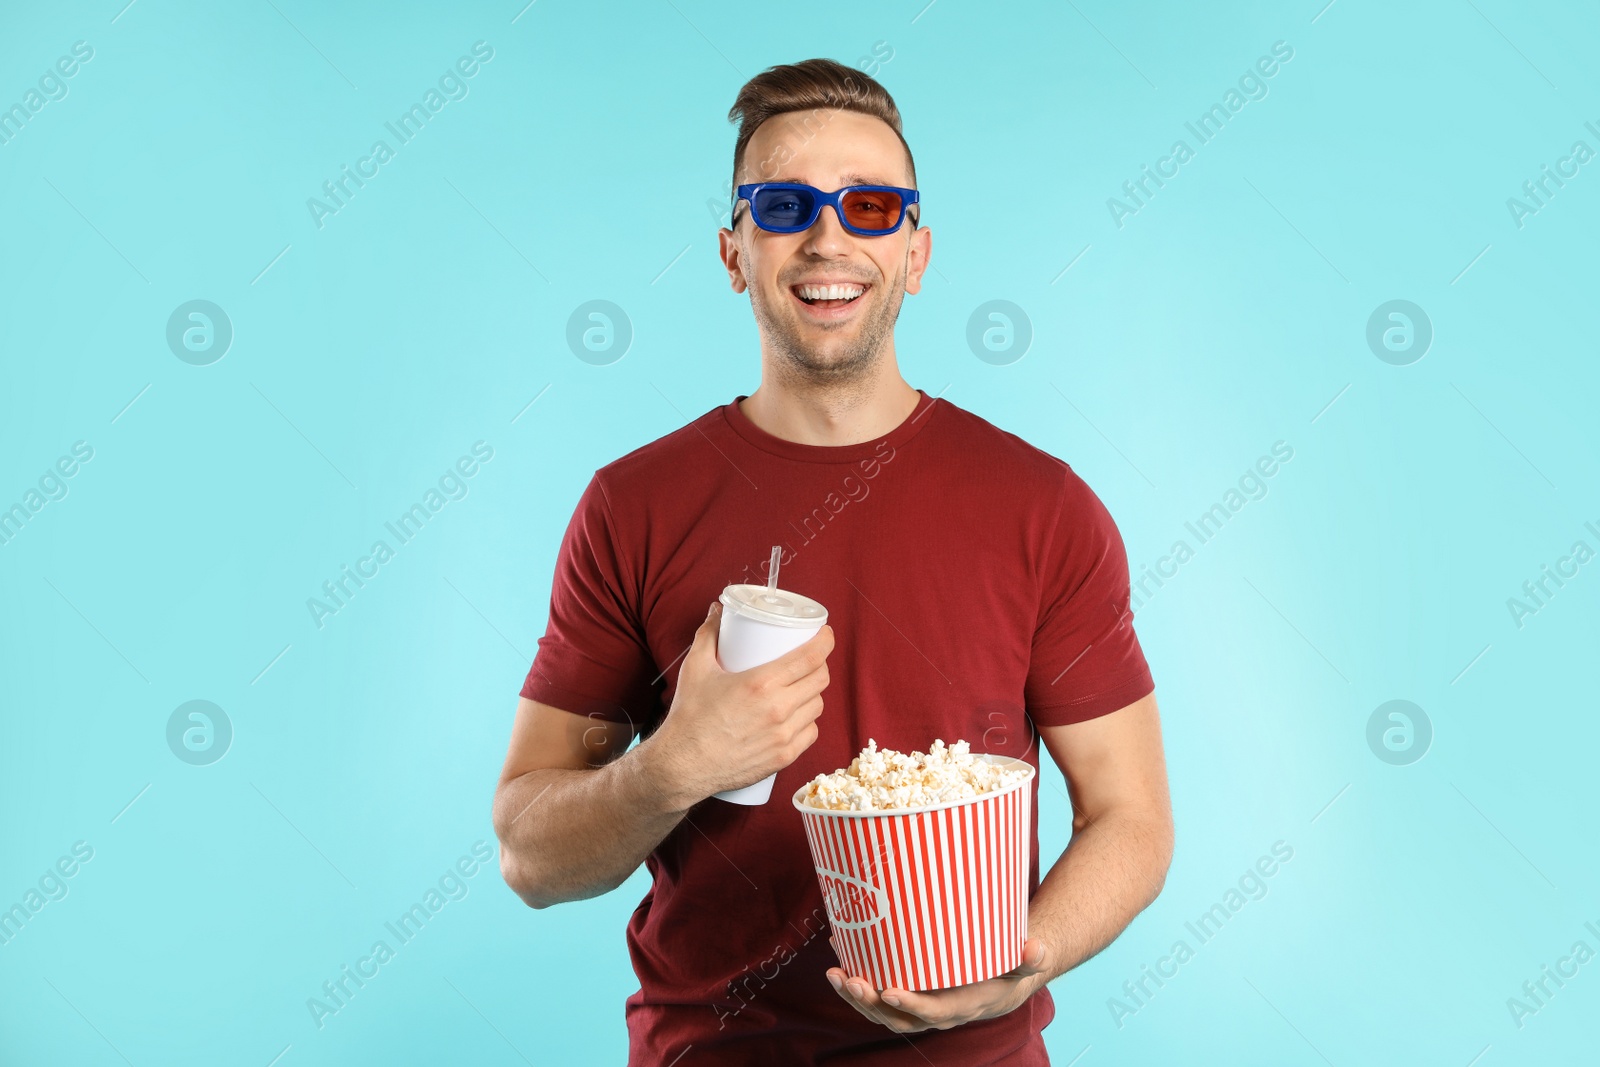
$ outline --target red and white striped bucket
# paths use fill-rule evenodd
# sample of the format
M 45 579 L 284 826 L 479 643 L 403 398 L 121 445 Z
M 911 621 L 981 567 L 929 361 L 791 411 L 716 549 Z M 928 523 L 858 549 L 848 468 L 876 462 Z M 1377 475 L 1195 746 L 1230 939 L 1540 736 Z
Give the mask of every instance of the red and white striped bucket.
M 818 809 L 802 803 L 803 786 L 792 799 L 800 811 L 833 934 L 830 940 L 846 973 L 869 979 L 877 990 L 892 987 L 914 992 L 943 989 L 994 978 L 1021 965 L 1028 917 L 1033 767 L 1024 760 L 984 754 L 980 758 L 1008 769 L 1027 769 L 1027 777 L 1003 790 L 927 808 L 860 811 Z

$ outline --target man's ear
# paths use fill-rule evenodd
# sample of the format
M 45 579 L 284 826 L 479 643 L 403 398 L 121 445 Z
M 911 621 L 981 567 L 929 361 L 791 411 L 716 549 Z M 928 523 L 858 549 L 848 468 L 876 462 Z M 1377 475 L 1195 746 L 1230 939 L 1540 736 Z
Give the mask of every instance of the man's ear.
M 719 248 L 719 256 L 729 276 L 730 286 L 735 293 L 744 293 L 748 288 L 748 282 L 743 270 L 743 246 L 737 234 L 732 229 L 722 228 L 718 230 Z
M 923 276 L 928 267 L 931 254 L 931 233 L 926 227 L 919 227 L 912 232 L 908 242 L 905 289 L 908 294 L 916 294 L 921 290 Z

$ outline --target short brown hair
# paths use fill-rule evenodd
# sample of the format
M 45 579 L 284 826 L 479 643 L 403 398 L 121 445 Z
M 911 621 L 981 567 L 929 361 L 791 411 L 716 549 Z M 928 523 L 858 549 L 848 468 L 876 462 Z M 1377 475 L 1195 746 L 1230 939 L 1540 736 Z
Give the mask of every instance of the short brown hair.
M 728 122 L 740 124 L 734 152 L 733 179 L 731 189 L 733 215 L 738 211 L 737 189 L 743 156 L 753 134 L 766 120 L 784 113 L 817 109 L 850 110 L 881 119 L 894 131 L 905 150 L 913 188 L 916 184 L 914 159 L 902 132 L 902 118 L 890 94 L 881 84 L 863 72 L 825 58 L 813 58 L 793 64 L 773 66 L 745 82 L 728 114 Z M 918 206 L 912 207 L 912 227 L 917 225 Z

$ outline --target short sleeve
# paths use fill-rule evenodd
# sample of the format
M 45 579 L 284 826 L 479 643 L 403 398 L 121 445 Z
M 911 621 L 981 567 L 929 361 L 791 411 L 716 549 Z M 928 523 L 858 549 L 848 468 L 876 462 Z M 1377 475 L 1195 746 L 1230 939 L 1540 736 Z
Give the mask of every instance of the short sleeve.
M 646 642 L 637 607 L 638 583 L 627 576 L 626 546 L 619 543 L 616 526 L 598 473 L 583 492 L 562 540 L 553 578 L 547 628 L 521 690 L 521 696 L 571 713 L 630 723 L 640 728 L 653 715 L 657 696 L 654 680 L 658 672 Z
M 1121 709 L 1154 691 L 1154 683 L 1133 627 L 1128 564 L 1123 540 L 1104 504 L 1071 468 L 1064 465 L 1063 491 L 1047 553 L 1041 565 L 1041 598 L 1025 695 L 1029 714 L 1037 725 L 1060 725 L 1083 721 Z

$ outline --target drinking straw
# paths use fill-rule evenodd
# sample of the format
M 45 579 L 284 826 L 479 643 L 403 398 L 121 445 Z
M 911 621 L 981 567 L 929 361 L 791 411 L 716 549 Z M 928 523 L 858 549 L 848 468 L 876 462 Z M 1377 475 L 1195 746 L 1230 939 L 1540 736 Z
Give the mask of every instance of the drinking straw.
M 767 585 L 769 592 L 774 591 L 778 588 L 778 579 L 781 551 L 781 546 L 773 546 L 770 559 L 769 574 Z

